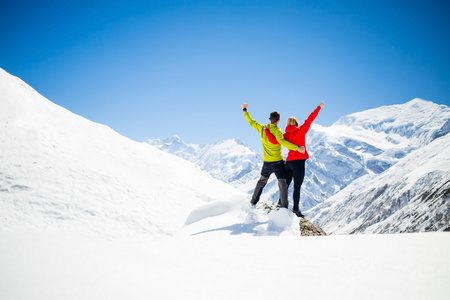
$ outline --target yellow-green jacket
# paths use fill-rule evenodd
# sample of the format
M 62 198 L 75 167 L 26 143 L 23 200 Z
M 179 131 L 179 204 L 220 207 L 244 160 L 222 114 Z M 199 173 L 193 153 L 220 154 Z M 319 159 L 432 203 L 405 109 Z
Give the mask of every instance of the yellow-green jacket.
M 257 130 L 261 137 L 263 148 L 264 155 L 263 156 L 263 160 L 269 162 L 278 161 L 283 160 L 281 149 L 281 145 L 282 145 L 290 150 L 296 151 L 299 147 L 296 145 L 291 143 L 284 139 L 281 129 L 277 126 L 273 124 L 268 124 L 269 131 L 272 133 L 280 144 L 272 144 L 268 139 L 264 131 L 264 126 L 253 120 L 249 113 L 250 112 L 245 112 L 244 115 L 249 124 L 256 130 Z

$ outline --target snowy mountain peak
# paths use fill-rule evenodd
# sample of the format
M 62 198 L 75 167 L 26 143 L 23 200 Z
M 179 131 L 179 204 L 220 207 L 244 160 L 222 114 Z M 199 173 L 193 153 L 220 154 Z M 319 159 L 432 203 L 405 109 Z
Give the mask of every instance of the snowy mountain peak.
M 407 105 L 421 105 L 419 106 L 428 105 L 433 105 L 434 103 L 432 101 L 426 100 L 419 98 L 415 98 L 411 100 L 410 101 L 405 103 Z
M 174 144 L 172 143 L 179 144 L 185 144 L 181 138 L 177 135 L 173 135 L 175 136 L 167 137 L 168 138 L 159 139 L 147 140 L 146 143 L 151 144 L 159 145 L 160 144 Z
M 237 138 L 233 139 L 233 141 L 238 145 L 240 145 L 248 148 L 247 144 L 245 143 L 241 140 Z
M 233 152 L 237 149 L 239 149 L 245 152 L 250 151 L 252 151 L 246 144 L 239 139 L 235 138 L 236 139 L 230 139 L 219 141 L 214 142 L 206 144 L 200 145 L 198 145 L 202 148 L 210 147 L 214 147 L 221 151 L 229 151 Z
M 430 121 L 432 117 L 440 114 L 440 113 L 449 111 L 449 107 L 443 105 L 439 105 L 432 102 L 417 98 L 416 98 L 406 103 L 397 105 L 382 106 L 378 108 L 371 109 L 347 115 L 342 117 L 337 122 L 336 120 L 335 125 L 361 126 L 365 128 L 370 128 L 370 126 L 378 125 L 384 123 L 392 123 L 396 122 L 398 126 L 403 123 L 409 124 L 412 120 L 419 121 L 426 119 Z
M 182 139 L 177 135 L 175 135 L 167 139 L 167 141 L 178 142 L 184 143 Z
M 409 139 L 409 143 L 417 147 L 430 142 L 437 136 L 441 136 L 445 133 L 447 126 L 443 126 L 450 118 L 450 107 L 443 105 L 439 105 L 432 102 L 416 98 L 404 104 L 397 105 L 385 106 L 348 115 L 341 118 L 333 125 L 350 127 L 359 130 L 366 130 L 377 133 L 382 133 L 389 135 L 389 139 L 399 142 Z

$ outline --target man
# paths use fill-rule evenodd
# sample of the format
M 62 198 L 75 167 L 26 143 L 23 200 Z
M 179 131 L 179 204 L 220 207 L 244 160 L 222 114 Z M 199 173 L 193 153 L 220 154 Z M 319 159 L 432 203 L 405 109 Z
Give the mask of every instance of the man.
M 257 130 L 261 137 L 264 155 L 263 156 L 264 163 L 261 171 L 261 175 L 256 185 L 251 201 L 251 205 L 256 205 L 260 198 L 263 189 L 267 183 L 269 178 L 272 173 L 275 173 L 278 181 L 280 196 L 280 201 L 281 207 L 288 208 L 288 186 L 286 182 L 286 174 L 285 167 L 281 151 L 281 145 L 282 145 L 290 150 L 296 151 L 304 153 L 304 147 L 300 145 L 300 147 L 285 140 L 281 131 L 278 126 L 280 119 L 280 114 L 275 111 L 271 113 L 269 120 L 272 122 L 266 126 L 279 143 L 275 145 L 270 142 L 267 137 L 264 130 L 264 126 L 253 120 L 248 111 L 247 110 L 248 104 L 244 103 L 242 106 L 246 120 L 255 130 Z

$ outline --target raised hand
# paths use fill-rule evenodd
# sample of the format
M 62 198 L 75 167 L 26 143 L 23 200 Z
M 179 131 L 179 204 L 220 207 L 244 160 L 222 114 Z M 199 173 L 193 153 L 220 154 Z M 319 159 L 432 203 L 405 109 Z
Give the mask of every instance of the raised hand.
M 324 106 L 324 102 L 320 102 L 320 105 L 318 105 L 322 108 Z
M 249 107 L 248 106 L 248 105 L 249 104 L 245 103 L 241 105 L 243 110 L 245 108 Z

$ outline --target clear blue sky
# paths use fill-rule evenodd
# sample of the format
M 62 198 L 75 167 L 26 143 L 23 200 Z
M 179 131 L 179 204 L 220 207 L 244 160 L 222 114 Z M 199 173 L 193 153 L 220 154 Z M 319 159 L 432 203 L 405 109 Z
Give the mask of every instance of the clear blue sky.
M 450 105 L 450 0 L 331 1 L 130 1 L 18 1 L 0 2 L 0 67 L 24 80 L 48 99 L 93 121 L 108 125 L 120 133 L 136 141 L 143 141 L 149 138 L 161 138 L 177 134 L 188 143 L 202 143 L 238 137 L 257 151 L 261 150 L 256 132 L 248 126 L 242 115 L 240 104 L 248 102 L 251 115 L 261 123 L 267 122 L 270 111 L 279 110 L 283 123 L 291 114 L 302 120 L 323 100 L 326 105 L 315 122 L 328 127 L 342 115 L 386 105 L 403 103 L 417 97 L 441 104 Z

